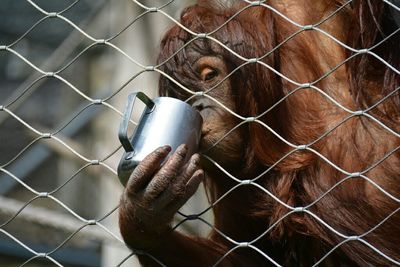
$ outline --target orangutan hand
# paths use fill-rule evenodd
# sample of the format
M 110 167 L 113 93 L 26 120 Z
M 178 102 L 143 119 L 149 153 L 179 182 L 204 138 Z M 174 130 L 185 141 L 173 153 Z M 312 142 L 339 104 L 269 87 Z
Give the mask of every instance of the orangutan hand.
M 160 165 L 172 149 L 168 146 L 160 147 L 150 154 L 136 167 L 132 173 L 121 198 L 120 213 L 120 229 L 126 243 L 132 248 L 147 249 L 157 246 L 160 242 L 163 235 L 170 231 L 170 223 L 176 213 L 181 207 L 196 191 L 204 176 L 203 170 L 199 169 L 200 155 L 194 154 L 186 165 L 184 161 L 187 153 L 187 145 L 180 145 L 175 152 L 160 169 Z

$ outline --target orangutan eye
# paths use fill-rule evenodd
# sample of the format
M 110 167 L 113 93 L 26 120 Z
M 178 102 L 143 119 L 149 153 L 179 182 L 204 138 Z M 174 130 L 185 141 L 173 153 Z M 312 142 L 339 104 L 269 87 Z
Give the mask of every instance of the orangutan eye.
M 193 106 L 196 110 L 201 111 L 205 108 L 204 104 L 200 103 L 198 104 L 193 105 Z
M 212 68 L 208 67 L 207 67 L 203 69 L 200 74 L 202 80 L 205 81 L 209 81 L 213 79 L 218 76 L 218 71 Z

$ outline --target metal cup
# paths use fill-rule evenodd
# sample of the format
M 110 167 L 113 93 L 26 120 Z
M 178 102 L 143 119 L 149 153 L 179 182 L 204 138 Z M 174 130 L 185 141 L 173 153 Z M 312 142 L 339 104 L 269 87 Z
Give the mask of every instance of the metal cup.
M 118 166 L 118 175 L 121 183 L 125 186 L 134 168 L 149 154 L 160 146 L 169 145 L 174 152 L 179 145 L 184 144 L 188 145 L 188 152 L 185 160 L 188 161 L 191 156 L 197 151 L 201 136 L 202 118 L 199 112 L 183 101 L 174 98 L 166 97 L 159 97 L 152 100 L 142 92 L 139 92 L 130 94 L 124 112 L 124 116 L 119 129 L 119 139 L 125 151 Z M 141 100 L 146 106 L 133 135 L 128 138 L 128 125 L 132 114 L 134 103 L 136 99 Z

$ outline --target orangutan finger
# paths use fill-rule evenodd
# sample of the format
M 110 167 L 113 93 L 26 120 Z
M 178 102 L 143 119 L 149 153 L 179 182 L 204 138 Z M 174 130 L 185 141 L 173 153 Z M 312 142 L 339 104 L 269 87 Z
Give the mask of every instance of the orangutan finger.
M 150 180 L 154 174 L 160 167 L 161 163 L 169 153 L 171 150 L 171 146 L 164 146 L 158 148 L 143 159 L 143 160 L 133 171 L 127 183 L 126 188 L 128 194 L 134 194 L 146 187 Z
M 152 200 L 158 196 L 167 189 L 172 180 L 176 178 L 181 168 L 184 163 L 188 149 L 184 143 L 183 145 L 179 146 L 175 152 L 162 167 L 155 175 L 148 185 L 145 192 L 145 199 Z

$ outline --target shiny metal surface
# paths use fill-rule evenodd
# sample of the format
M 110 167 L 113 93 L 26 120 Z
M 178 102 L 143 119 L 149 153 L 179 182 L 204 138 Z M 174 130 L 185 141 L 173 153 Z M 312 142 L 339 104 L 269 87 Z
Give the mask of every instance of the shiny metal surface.
M 174 152 L 179 145 L 184 144 L 188 146 L 187 160 L 197 151 L 201 135 L 202 118 L 198 111 L 194 109 L 188 104 L 178 99 L 167 97 L 158 97 L 153 100 L 154 106 L 151 107 L 147 106 L 143 113 L 135 132 L 130 140 L 134 151 L 126 151 L 121 160 L 118 169 L 118 175 L 122 184 L 125 185 L 133 169 L 150 153 L 160 146 L 170 145 Z

